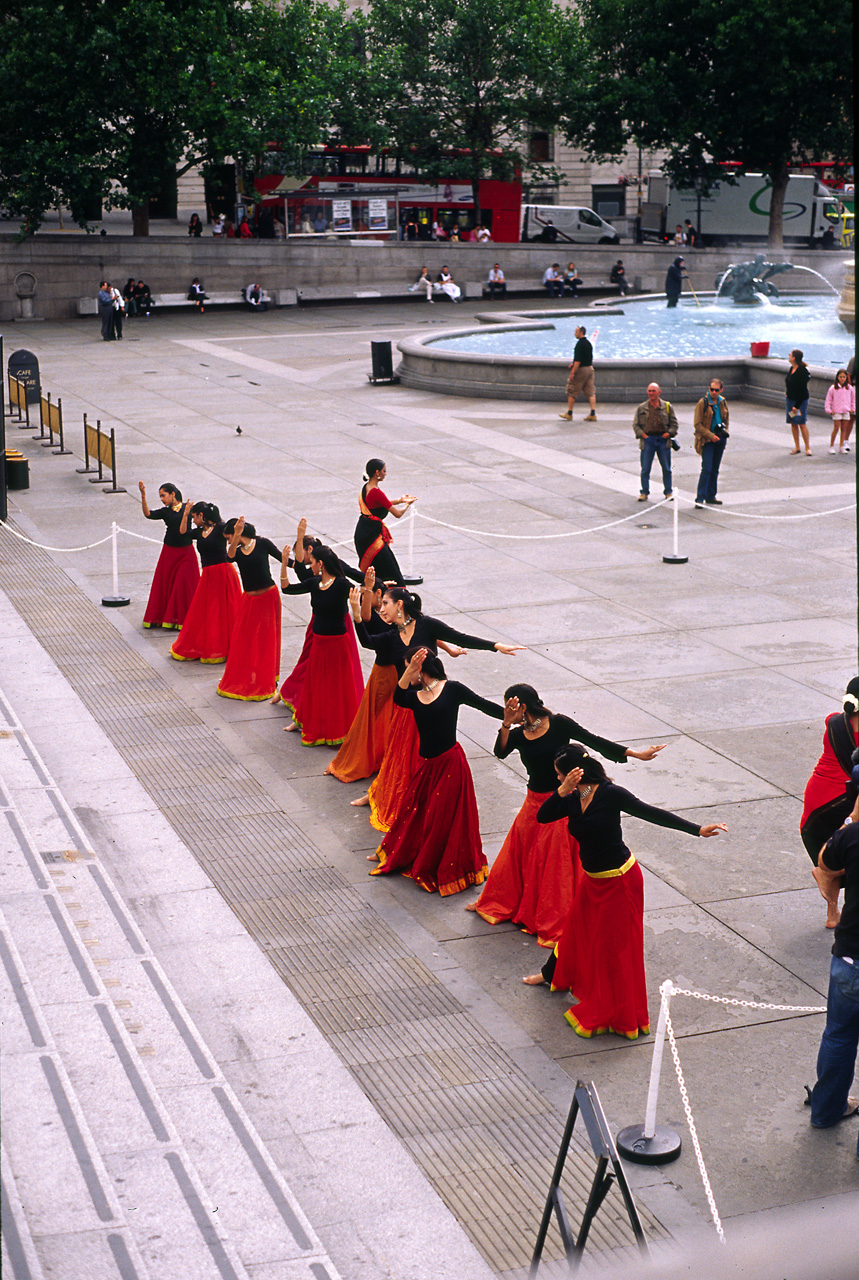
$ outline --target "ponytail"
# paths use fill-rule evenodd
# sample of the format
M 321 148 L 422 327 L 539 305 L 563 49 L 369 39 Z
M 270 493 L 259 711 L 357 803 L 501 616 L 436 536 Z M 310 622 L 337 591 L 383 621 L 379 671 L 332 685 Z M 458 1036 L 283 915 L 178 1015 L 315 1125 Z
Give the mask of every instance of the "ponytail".
M 420 618 L 422 611 L 422 601 L 419 595 L 402 587 L 395 586 L 386 588 L 384 594 L 394 601 L 402 604 L 404 612 L 412 619 Z

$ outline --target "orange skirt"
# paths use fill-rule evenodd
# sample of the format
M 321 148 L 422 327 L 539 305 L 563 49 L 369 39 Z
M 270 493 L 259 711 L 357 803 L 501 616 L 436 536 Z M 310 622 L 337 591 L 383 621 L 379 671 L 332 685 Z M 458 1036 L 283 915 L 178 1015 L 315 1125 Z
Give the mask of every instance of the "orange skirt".
M 226 661 L 232 630 L 235 622 L 242 593 L 240 578 L 234 563 L 230 562 L 204 568 L 180 633 L 170 650 L 171 656 L 181 661 L 199 660 L 203 663 L 221 663 Z
M 595 875 L 583 874 L 575 895 L 569 917 L 556 951 L 557 961 L 552 979 L 552 990 L 571 990 L 579 1002 L 567 1011 L 565 1018 L 577 1033 L 585 1038 L 610 1032 L 631 1039 L 649 1031 L 644 955 L 643 921 L 644 895 L 642 869 L 631 855 L 624 867 L 612 872 Z
M 382 832 L 390 830 L 399 812 L 407 789 L 421 762 L 418 751 L 419 739 L 414 716 L 410 710 L 393 704 L 390 726 L 385 754 L 378 775 L 369 788 L 370 820 L 373 827 Z
M 325 771 L 346 783 L 366 778 L 377 772 L 382 764 L 393 711 L 393 693 L 398 679 L 395 665 L 381 666 L 374 664 L 355 717 L 339 751 Z
M 482 849 L 476 800 L 471 773 L 464 752 L 458 743 L 439 756 L 429 759 L 420 758 L 418 769 L 407 789 L 399 815 L 379 847 L 380 866 L 370 873 L 378 876 L 401 871 L 429 892 L 438 891 L 443 897 L 454 894 L 485 880 L 487 865 Z
M 281 601 L 279 589 L 273 585 L 260 595 L 243 594 L 240 599 L 236 621 L 231 637 L 228 658 L 217 692 L 222 696 L 240 700 L 263 701 L 271 698 L 276 691 L 281 649 Z
M 582 875 L 577 842 L 570 834 L 565 822 L 538 824 L 536 813 L 551 793 L 537 793 L 529 791 L 491 868 L 486 885 L 476 905 L 477 913 L 491 925 L 510 920 L 536 936 L 539 945 L 553 948 L 560 938 L 569 915 L 577 885 Z

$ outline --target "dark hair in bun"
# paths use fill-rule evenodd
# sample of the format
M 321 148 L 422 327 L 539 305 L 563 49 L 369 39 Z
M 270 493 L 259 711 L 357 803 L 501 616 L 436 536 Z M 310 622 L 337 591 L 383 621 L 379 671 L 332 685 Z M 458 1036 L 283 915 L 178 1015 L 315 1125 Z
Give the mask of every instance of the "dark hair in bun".
M 402 587 L 394 587 L 386 587 L 384 594 L 394 601 L 402 604 L 404 611 L 410 618 L 414 619 L 421 616 L 422 608 L 421 596 Z
M 583 782 L 596 784 L 610 781 L 601 762 L 589 754 L 584 747 L 576 743 L 571 743 L 555 755 L 555 765 L 565 775 L 577 768 L 581 768 L 583 772 Z
M 364 480 L 369 481 L 374 474 L 384 469 L 385 465 L 384 459 L 376 458 L 370 458 L 366 464 L 365 469 L 365 473 Z

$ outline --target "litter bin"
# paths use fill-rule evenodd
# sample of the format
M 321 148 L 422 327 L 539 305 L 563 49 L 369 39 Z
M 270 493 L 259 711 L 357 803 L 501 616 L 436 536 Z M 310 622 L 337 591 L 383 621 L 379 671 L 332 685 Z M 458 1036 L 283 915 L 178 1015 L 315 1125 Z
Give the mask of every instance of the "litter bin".
M 5 473 L 7 490 L 29 490 L 29 461 L 19 450 L 7 449 L 5 456 Z
M 390 341 L 372 341 L 371 345 L 372 361 L 372 372 L 368 377 L 371 382 L 386 381 L 392 382 L 396 381 L 393 370 L 392 345 Z

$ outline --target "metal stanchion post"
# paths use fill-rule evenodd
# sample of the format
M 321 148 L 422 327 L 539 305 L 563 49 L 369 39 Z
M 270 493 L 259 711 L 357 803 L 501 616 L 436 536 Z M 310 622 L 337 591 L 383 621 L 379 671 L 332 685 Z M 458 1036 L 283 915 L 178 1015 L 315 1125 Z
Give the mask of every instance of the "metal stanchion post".
M 670 1162 L 680 1155 L 682 1142 L 678 1133 L 668 1125 L 656 1125 L 656 1113 L 667 1018 L 670 998 L 674 991 L 673 984 L 669 978 L 660 987 L 660 1009 L 656 1032 L 644 1124 L 632 1125 L 621 1130 L 617 1137 L 617 1150 L 629 1161 L 646 1164 L 658 1164 Z
M 408 585 L 419 585 L 423 583 L 423 577 L 414 573 L 414 539 L 415 515 L 413 507 L 409 515 L 408 526 L 407 572 L 404 576 L 404 582 Z
M 681 556 L 679 552 L 679 494 L 675 484 L 673 487 L 672 493 L 673 513 L 673 554 L 669 555 L 663 555 L 663 562 L 669 564 L 684 564 L 688 562 L 688 556 Z
M 112 524 L 112 562 L 113 594 L 102 598 L 102 607 L 121 607 L 130 605 L 130 598 L 119 594 L 118 571 L 118 544 L 117 540 L 118 526 L 115 520 Z

